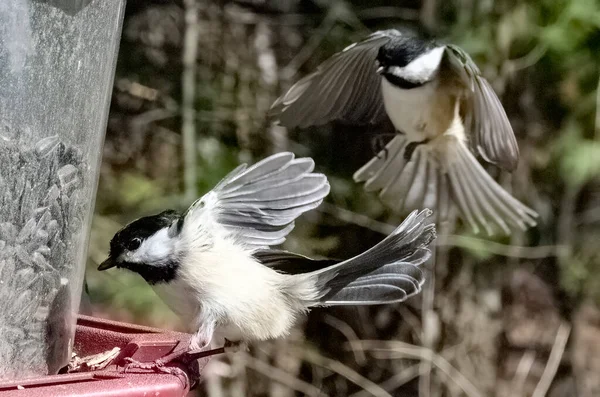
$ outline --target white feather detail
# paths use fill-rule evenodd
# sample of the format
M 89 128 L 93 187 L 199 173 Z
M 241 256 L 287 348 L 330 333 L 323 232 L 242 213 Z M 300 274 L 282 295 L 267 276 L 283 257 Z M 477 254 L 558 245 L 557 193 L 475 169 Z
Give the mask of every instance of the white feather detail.
M 314 277 L 306 276 L 297 277 L 281 274 L 259 263 L 251 256 L 252 250 L 247 249 L 232 237 L 228 236 L 224 227 L 216 222 L 205 219 L 206 223 L 200 226 L 213 236 L 221 236 L 208 240 L 208 233 L 198 233 L 198 227 L 184 226 L 181 236 L 186 247 L 177 278 L 168 284 L 157 284 L 152 287 L 169 307 L 183 319 L 191 333 L 197 331 L 201 324 L 213 322 L 217 325 L 216 331 L 231 340 L 261 340 L 279 337 L 287 334 L 298 316 L 307 310 L 304 300 L 315 300 L 318 293 L 315 287 Z
M 119 260 L 124 262 L 137 263 L 143 263 L 149 265 L 158 265 L 163 264 L 165 259 L 174 257 L 176 247 L 175 246 L 176 240 L 168 236 L 168 228 L 163 228 L 144 240 L 138 249 L 134 251 L 126 251 L 120 256 Z
M 419 56 L 404 67 L 392 66 L 388 68 L 389 72 L 405 80 L 415 83 L 423 83 L 431 80 L 438 70 L 445 50 L 445 46 L 437 47 Z

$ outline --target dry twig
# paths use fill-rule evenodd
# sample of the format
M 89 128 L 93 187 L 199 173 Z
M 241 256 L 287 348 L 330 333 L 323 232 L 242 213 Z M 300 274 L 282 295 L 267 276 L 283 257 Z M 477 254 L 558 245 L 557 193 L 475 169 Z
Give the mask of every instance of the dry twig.
M 344 335 L 350 345 L 357 348 L 352 350 L 354 354 L 356 363 L 361 366 L 364 366 L 366 363 L 366 357 L 363 351 L 359 349 L 360 345 L 360 342 L 358 337 L 354 330 L 345 322 L 329 314 L 325 314 L 324 318 L 324 322 L 331 326 L 337 330 Z
M 247 367 L 254 370 L 276 382 L 280 383 L 307 396 L 324 396 L 325 394 L 321 392 L 318 388 L 311 384 L 304 381 L 289 373 L 271 365 L 244 352 L 241 353 Z
M 518 396 L 523 394 L 525 383 L 533 365 L 535 361 L 535 351 L 528 350 L 522 355 L 516 370 L 513 378 L 511 387 L 512 391 L 512 395 Z
M 375 383 L 364 377 L 349 367 L 340 362 L 321 355 L 320 353 L 311 349 L 304 347 L 290 347 L 290 352 L 312 364 L 326 368 L 344 377 L 357 385 L 373 396 L 380 397 L 392 397 L 388 392 Z
M 536 387 L 531 397 L 545 397 L 555 376 L 561 361 L 571 330 L 571 326 L 567 323 L 563 321 L 557 331 L 556 337 L 547 363 L 541 378 Z
M 182 84 L 182 127 L 184 158 L 184 175 L 185 197 L 189 200 L 195 199 L 197 195 L 197 169 L 196 126 L 195 100 L 196 96 L 196 62 L 198 50 L 198 42 L 200 30 L 199 19 L 199 2 L 196 0 L 185 0 L 185 21 L 184 44 L 182 59 L 183 63 Z
M 509 257 L 531 259 L 540 259 L 555 256 L 560 256 L 568 247 L 565 245 L 556 245 L 529 247 L 503 244 L 488 240 L 454 234 L 448 234 L 445 239 L 438 239 L 435 243 L 439 246 L 452 246 L 461 248 L 476 249 L 500 256 Z M 329 203 L 322 203 L 318 210 L 331 215 L 345 222 L 353 224 L 386 235 L 390 234 L 396 227 L 393 225 L 375 220 L 367 216 L 360 214 L 354 212 Z
M 442 356 L 431 350 L 423 347 L 417 346 L 402 342 L 396 341 L 363 340 L 361 343 L 363 349 L 375 352 L 391 353 L 391 355 L 385 358 L 390 359 L 405 358 L 409 358 L 421 360 L 431 360 L 432 364 L 436 367 L 458 386 L 459 386 L 468 397 L 482 397 L 482 395 L 469 379 L 468 379 Z

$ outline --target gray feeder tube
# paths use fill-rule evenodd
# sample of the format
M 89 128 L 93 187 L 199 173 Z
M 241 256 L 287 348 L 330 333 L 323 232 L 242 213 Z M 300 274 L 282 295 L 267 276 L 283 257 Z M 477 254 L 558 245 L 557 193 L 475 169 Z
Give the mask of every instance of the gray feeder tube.
M 0 379 L 11 380 L 55 373 L 69 361 L 82 287 L 94 203 L 124 9 L 124 0 L 0 0 Z

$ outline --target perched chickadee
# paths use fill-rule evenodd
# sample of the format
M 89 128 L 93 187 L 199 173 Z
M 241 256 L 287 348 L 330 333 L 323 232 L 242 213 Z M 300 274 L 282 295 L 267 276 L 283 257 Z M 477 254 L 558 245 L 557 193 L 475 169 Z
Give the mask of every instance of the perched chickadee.
M 313 173 L 314 163 L 310 158 L 295 159 L 293 153 L 278 153 L 248 167 L 241 165 L 228 175 L 212 190 L 199 199 L 182 215 L 170 210 L 134 221 L 115 234 L 110 244 L 109 258 L 98 267 L 98 271 L 115 267 L 128 269 L 141 275 L 174 312 L 178 314 L 193 335 L 189 350 L 201 350 L 210 345 L 214 332 L 230 341 L 254 341 L 280 337 L 288 333 L 296 318 L 315 306 L 383 304 L 403 301 L 421 290 L 425 278 L 419 267 L 431 255 L 428 246 L 435 237 L 435 229 L 429 218 L 432 211 L 413 212 L 392 234 L 366 252 L 345 261 L 318 260 L 270 247 L 283 243 L 299 215 L 318 206 L 331 189 L 324 174 Z
M 290 128 L 324 124 L 334 120 L 357 124 L 382 124 L 390 121 L 398 132 L 382 152 L 354 174 L 355 182 L 365 182 L 366 191 L 379 191 L 383 202 L 399 211 L 422 207 L 436 208 L 438 219 L 448 219 L 454 201 L 465 221 L 477 232 L 484 228 L 490 235 L 499 228 L 509 235 L 512 226 L 522 229 L 536 225 L 537 213 L 514 198 L 489 176 L 468 148 L 470 143 L 485 160 L 512 172 L 517 167 L 519 152 L 513 131 L 500 101 L 471 58 L 457 46 L 440 44 L 394 30 L 374 32 L 363 41 L 351 45 L 322 63 L 316 71 L 300 80 L 272 105 L 271 112 L 283 126 Z

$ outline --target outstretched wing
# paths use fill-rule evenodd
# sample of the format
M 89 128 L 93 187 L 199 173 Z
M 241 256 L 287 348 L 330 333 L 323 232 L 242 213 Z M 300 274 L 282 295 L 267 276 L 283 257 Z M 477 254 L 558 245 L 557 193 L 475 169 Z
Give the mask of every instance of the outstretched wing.
M 322 63 L 315 72 L 301 79 L 282 96 L 275 101 L 269 115 L 277 117 L 282 125 L 289 128 L 324 124 L 336 120 L 356 124 L 376 124 L 386 121 L 387 117 L 380 90 L 381 78 L 376 72 L 377 68 L 376 58 L 380 47 L 385 44 L 393 37 L 402 34 L 396 30 L 386 30 L 373 33 L 365 40 L 351 45 Z
M 472 99 L 471 130 L 475 135 L 475 144 L 478 151 L 485 160 L 491 163 L 496 164 L 507 170 L 511 171 L 516 168 L 519 156 L 519 150 L 515 136 L 502 104 L 487 80 L 481 74 L 477 66 L 463 50 L 453 45 L 447 45 L 446 50 L 446 58 L 449 64 L 455 72 L 471 90 L 473 94 Z
M 259 249 L 283 243 L 286 237 L 293 228 L 295 219 L 303 213 L 317 207 L 329 192 L 330 186 L 324 174 L 313 173 L 314 161 L 310 158 L 295 159 L 293 153 L 284 152 L 270 156 L 248 168 L 245 164 L 238 167 L 223 179 L 215 188 L 193 204 L 184 215 L 184 223 L 189 218 L 199 216 L 198 224 L 214 221 L 223 226 L 227 233 L 250 248 Z

